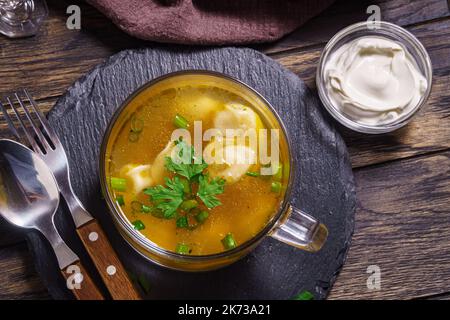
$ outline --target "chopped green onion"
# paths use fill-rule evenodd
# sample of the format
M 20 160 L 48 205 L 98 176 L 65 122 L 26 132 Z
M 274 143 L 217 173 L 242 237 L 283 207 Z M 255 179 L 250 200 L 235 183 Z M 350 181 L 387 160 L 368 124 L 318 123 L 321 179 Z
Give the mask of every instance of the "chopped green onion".
M 111 186 L 113 190 L 122 192 L 126 191 L 126 186 L 127 182 L 126 179 L 111 177 L 110 182 L 111 182 Z
M 139 139 L 140 134 L 132 131 L 130 131 L 129 136 L 129 141 L 132 142 L 137 142 Z
M 293 300 L 314 300 L 314 295 L 310 292 L 308 291 L 304 291 L 294 297 Z
M 188 211 L 192 209 L 197 207 L 198 206 L 198 202 L 196 200 L 192 199 L 193 200 L 186 200 L 181 203 L 180 208 L 185 211 Z
M 184 188 L 184 193 L 189 194 L 191 193 L 191 189 L 189 181 L 186 179 L 180 179 L 180 182 L 183 184 Z
M 153 208 L 149 206 L 142 204 L 142 212 L 147 213 L 149 213 L 153 211 Z
M 142 212 L 142 204 L 138 201 L 135 201 L 131 202 L 131 207 L 133 211 L 138 212 Z
M 281 184 L 280 182 L 276 181 L 277 182 L 272 182 L 271 187 L 271 191 L 275 193 L 279 193 L 281 190 L 282 185 Z
M 143 120 L 136 117 L 136 115 L 133 115 L 131 119 L 131 128 L 132 132 L 137 133 L 143 132 L 142 131 L 144 126 L 144 122 Z
M 278 166 L 278 168 L 276 172 L 273 177 L 276 181 L 280 181 L 282 180 L 283 170 L 283 165 L 280 163 Z
M 182 116 L 179 114 L 177 114 L 174 119 L 174 125 L 179 128 L 187 129 L 189 128 L 189 124 L 187 120 Z
M 190 250 L 189 246 L 185 244 L 179 243 L 176 248 L 176 253 L 181 254 L 189 254 L 191 250 Z
M 125 203 L 123 195 L 120 195 L 116 197 L 116 202 L 117 202 L 119 206 L 123 206 Z
M 232 249 L 236 247 L 236 242 L 232 234 L 230 233 L 228 233 L 222 240 L 222 244 L 223 244 L 226 250 Z
M 179 228 L 187 228 L 189 226 L 188 219 L 186 216 L 183 216 L 179 217 L 176 221 L 176 226 Z
M 209 214 L 207 211 L 202 211 L 198 213 L 195 217 L 195 219 L 198 221 L 196 222 L 202 223 L 208 218 Z
M 260 173 L 256 172 L 249 172 L 251 171 L 247 172 L 246 173 L 247 176 L 255 177 L 259 177 L 260 175 Z
M 132 223 L 134 227 L 134 229 L 139 230 L 137 231 L 145 229 L 145 227 L 144 223 L 140 220 L 136 220 L 132 222 Z

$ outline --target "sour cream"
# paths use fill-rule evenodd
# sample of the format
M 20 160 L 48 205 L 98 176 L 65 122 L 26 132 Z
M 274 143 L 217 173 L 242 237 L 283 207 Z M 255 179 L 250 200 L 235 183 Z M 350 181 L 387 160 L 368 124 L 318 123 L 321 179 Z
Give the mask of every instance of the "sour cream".
M 413 57 L 403 45 L 387 38 L 367 36 L 352 41 L 343 45 L 331 54 L 324 67 L 325 83 L 328 94 L 335 107 L 339 108 L 346 116 L 356 122 L 369 125 L 379 125 L 391 123 L 408 114 L 416 107 L 427 89 L 427 80 L 419 69 Z

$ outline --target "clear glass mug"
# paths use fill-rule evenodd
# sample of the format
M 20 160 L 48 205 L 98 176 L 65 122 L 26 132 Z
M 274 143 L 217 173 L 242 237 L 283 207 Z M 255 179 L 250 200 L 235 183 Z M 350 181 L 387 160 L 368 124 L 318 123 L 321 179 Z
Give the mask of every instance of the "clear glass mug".
M 144 257 L 157 264 L 168 268 L 185 271 L 205 271 L 219 268 L 231 264 L 249 253 L 267 236 L 271 237 L 302 250 L 313 252 L 319 251 L 326 241 L 328 233 L 326 226 L 320 223 L 317 219 L 297 208 L 291 204 L 291 193 L 295 168 L 291 154 L 292 148 L 287 131 L 282 121 L 270 103 L 251 87 L 236 79 L 222 73 L 200 70 L 187 70 L 168 74 L 155 79 L 136 90 L 118 109 L 112 118 L 104 135 L 100 153 L 100 175 L 102 191 L 115 223 L 120 233 L 131 246 Z M 273 123 L 274 127 L 281 129 L 280 142 L 287 153 L 289 164 L 287 183 L 284 193 L 284 198 L 276 213 L 259 233 L 251 239 L 231 250 L 215 254 L 205 255 L 184 255 L 169 251 L 159 247 L 137 231 L 123 213 L 107 183 L 108 161 L 113 142 L 111 137 L 119 131 L 129 112 L 127 108 L 133 100 L 144 91 L 157 87 L 170 88 L 176 85 L 183 77 L 198 76 L 214 79 L 215 83 L 223 83 L 227 89 L 237 93 L 252 104 L 268 123 Z

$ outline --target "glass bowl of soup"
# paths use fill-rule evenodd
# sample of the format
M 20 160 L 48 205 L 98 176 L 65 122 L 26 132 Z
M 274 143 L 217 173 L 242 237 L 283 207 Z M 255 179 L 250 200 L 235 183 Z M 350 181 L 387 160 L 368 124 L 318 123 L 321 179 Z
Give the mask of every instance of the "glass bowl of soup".
M 140 254 L 156 264 L 173 269 L 187 271 L 206 271 L 226 266 L 245 256 L 268 235 L 297 248 L 313 252 L 321 248 L 327 237 L 327 228 L 313 217 L 292 206 L 290 202 L 294 166 L 291 155 L 292 149 L 286 129 L 272 106 L 255 90 L 238 80 L 220 73 L 201 70 L 188 70 L 168 74 L 153 80 L 136 90 L 115 113 L 106 131 L 101 148 L 100 171 L 102 191 L 116 225 L 124 239 Z

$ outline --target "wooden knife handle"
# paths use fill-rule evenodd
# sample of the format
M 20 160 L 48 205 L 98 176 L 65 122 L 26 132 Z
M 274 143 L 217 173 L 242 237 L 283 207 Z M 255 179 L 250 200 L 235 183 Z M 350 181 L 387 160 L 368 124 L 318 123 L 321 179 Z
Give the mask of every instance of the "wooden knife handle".
M 106 286 L 114 300 L 139 300 L 141 299 L 128 276 L 128 275 L 105 234 L 98 222 L 94 219 L 78 228 L 77 232 L 83 243 L 89 255 L 93 261 Z
M 104 297 L 90 277 L 88 273 L 81 263 L 82 262 L 78 261 L 61 270 L 63 276 L 66 280 L 67 287 L 71 290 L 75 297 L 79 300 L 104 300 Z

